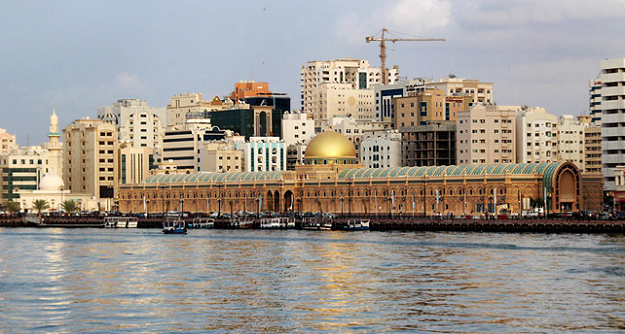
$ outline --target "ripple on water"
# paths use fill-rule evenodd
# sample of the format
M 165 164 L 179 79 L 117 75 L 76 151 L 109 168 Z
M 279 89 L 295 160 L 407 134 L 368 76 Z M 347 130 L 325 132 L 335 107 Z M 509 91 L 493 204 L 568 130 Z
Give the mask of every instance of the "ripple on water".
M 191 231 L 188 236 L 164 236 L 157 230 L 128 230 L 0 229 L 0 332 L 44 332 L 49 333 L 84 332 L 235 332 L 270 333 L 300 332 L 335 333 L 411 332 L 420 331 L 453 333 L 498 332 L 614 332 L 623 330 L 625 293 L 625 238 L 604 235 L 570 235 L 462 233 L 358 233 L 290 231 L 237 231 L 215 230 Z

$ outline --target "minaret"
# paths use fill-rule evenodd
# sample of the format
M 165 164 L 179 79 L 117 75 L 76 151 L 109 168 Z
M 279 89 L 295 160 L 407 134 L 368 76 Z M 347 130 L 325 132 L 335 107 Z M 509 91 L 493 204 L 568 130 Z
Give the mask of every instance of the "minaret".
M 53 113 L 50 117 L 50 131 L 48 135 L 49 141 L 48 147 L 49 153 L 48 163 L 49 169 L 49 173 L 62 177 L 62 170 L 61 153 L 62 147 L 59 140 L 61 135 L 58 129 L 58 118 L 53 108 Z

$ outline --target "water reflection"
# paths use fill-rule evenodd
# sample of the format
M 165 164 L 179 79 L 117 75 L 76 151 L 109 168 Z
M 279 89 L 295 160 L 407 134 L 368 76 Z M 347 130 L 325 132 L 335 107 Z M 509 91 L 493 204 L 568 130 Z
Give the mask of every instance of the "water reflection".
M 282 333 L 287 332 L 333 332 L 351 333 L 397 331 L 428 331 L 454 333 L 493 332 L 554 332 L 558 331 L 613 332 L 625 329 L 625 302 L 625 239 L 621 236 L 452 233 L 352 233 L 296 231 L 192 231 L 188 236 L 165 236 L 154 230 L 126 230 L 0 229 L 0 332 L 152 332 L 197 331 Z

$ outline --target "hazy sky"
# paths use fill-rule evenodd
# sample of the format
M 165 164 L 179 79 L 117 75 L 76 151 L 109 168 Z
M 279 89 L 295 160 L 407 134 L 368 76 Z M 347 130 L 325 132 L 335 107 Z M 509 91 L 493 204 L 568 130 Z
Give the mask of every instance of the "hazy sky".
M 403 42 L 388 45 L 387 66 L 400 65 L 400 76 L 439 78 L 449 74 L 494 83 L 494 96 L 497 104 L 542 106 L 553 114 L 580 114 L 588 110 L 588 80 L 597 76 L 600 58 L 625 57 L 625 0 L 413 0 L 303 1 L 46 1 L 0 0 L 0 126 L 17 135 L 20 145 L 39 145 L 46 140 L 49 114 L 55 107 L 62 127 L 83 116 L 95 117 L 97 108 L 124 98 L 144 99 L 152 106 L 165 106 L 173 94 L 200 91 L 205 99 L 229 94 L 239 80 L 268 81 L 271 90 L 290 94 L 294 109 L 300 106 L 300 67 L 307 61 L 349 57 L 367 59 L 379 67 L 379 44 L 365 44 L 365 36 L 375 34 L 383 28 L 422 37 L 445 38 L 447 42 Z

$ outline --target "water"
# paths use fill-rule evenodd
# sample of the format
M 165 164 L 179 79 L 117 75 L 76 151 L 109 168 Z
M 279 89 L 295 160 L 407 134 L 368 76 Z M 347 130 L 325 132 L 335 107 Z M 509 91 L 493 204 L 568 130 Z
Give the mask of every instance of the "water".
M 625 235 L 572 235 L 477 233 L 360 232 L 225 230 L 193 230 L 186 236 L 162 235 L 159 230 L 133 229 L 17 229 L 0 229 L 0 333 L 148 332 L 153 333 L 189 332 L 240 333 L 356 333 L 406 332 L 467 333 L 484 332 L 509 333 L 551 333 L 555 332 L 612 333 L 625 331 Z

